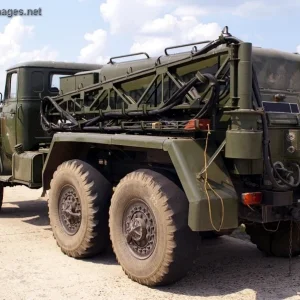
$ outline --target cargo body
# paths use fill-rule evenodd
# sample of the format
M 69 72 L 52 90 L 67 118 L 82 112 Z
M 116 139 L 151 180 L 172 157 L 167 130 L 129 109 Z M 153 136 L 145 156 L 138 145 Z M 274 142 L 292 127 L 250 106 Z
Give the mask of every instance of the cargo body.
M 297 239 L 299 224 L 300 146 L 299 100 L 300 86 L 300 55 L 254 47 L 233 37 L 225 31 L 220 39 L 211 42 L 205 41 L 199 50 L 194 44 L 167 48 L 163 56 L 151 59 L 147 53 L 137 53 L 146 57 L 131 61 L 133 55 L 111 58 L 107 65 L 72 64 L 39 62 L 20 64 L 9 69 L 1 116 L 1 187 L 21 184 L 33 188 L 43 188 L 43 195 L 48 195 L 50 222 L 59 246 L 65 254 L 78 258 L 90 256 L 103 252 L 111 242 L 115 253 L 126 274 L 133 280 L 149 286 L 171 283 L 183 277 L 193 260 L 198 241 L 207 236 L 214 237 L 230 233 L 243 223 L 254 244 L 262 251 L 275 256 L 288 257 L 300 255 L 300 244 Z M 194 45 L 192 51 L 170 54 L 173 50 Z M 126 62 L 115 62 L 125 58 Z

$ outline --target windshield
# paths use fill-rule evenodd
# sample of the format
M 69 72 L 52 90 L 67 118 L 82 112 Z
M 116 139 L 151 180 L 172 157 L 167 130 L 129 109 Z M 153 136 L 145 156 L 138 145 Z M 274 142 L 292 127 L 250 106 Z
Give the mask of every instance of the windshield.
M 267 51 L 264 53 L 253 53 L 253 62 L 257 75 L 260 87 L 266 89 L 285 90 L 283 91 L 289 90 L 296 91 L 300 92 L 300 54 L 298 59 L 297 54 L 279 55 L 275 55 L 271 50 L 269 54 Z

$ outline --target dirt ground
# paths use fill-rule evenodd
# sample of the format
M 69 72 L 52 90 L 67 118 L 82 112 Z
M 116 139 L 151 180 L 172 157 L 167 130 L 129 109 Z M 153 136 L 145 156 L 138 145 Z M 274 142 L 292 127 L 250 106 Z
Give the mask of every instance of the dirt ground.
M 289 265 L 289 260 L 265 257 L 257 250 L 255 246 L 246 241 L 230 237 L 223 237 L 214 241 L 205 241 L 200 248 L 198 257 L 189 275 L 179 282 L 171 286 L 153 289 L 145 287 L 133 282 L 126 277 L 117 263 L 112 252 L 87 260 L 75 260 L 62 254 L 56 244 L 53 238 L 47 214 L 47 202 L 38 200 L 40 192 L 18 187 L 19 188 L 6 188 L 3 209 L 0 218 L 0 300 L 16 299 L 20 300 L 49 299 L 53 300 L 68 299 L 110 299 L 114 300 L 121 299 L 140 300 L 147 299 L 151 300 L 168 299 L 244 299 L 300 299 L 300 258 L 292 259 L 292 274 L 288 277 Z

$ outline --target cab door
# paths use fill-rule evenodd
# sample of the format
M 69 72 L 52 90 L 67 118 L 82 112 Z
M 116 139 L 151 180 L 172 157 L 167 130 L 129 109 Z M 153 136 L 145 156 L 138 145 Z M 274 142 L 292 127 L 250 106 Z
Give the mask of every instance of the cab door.
M 6 82 L 3 104 L 1 116 L 1 130 L 2 144 L 2 148 L 7 159 L 11 160 L 15 145 L 17 140 L 16 123 L 18 103 L 17 98 L 18 100 L 18 70 L 14 70 L 7 73 L 7 77 Z

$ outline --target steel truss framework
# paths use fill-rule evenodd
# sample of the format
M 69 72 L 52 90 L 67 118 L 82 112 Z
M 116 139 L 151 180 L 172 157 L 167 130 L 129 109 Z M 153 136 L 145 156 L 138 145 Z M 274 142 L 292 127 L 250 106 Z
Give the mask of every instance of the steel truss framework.
M 235 70 L 234 45 L 227 45 L 222 48 L 199 56 L 196 50 L 172 61 L 164 62 L 161 57 L 153 59 L 153 66 L 143 70 L 133 72 L 130 66 L 125 75 L 106 80 L 105 75 L 100 78 L 99 83 L 82 88 L 53 98 L 52 103 L 48 102 L 44 103 L 41 108 L 41 113 L 46 121 L 47 125 L 60 121 L 60 125 L 52 126 L 52 130 L 64 129 L 78 131 L 101 131 L 105 130 L 116 131 L 183 131 L 186 125 L 209 100 L 213 92 L 213 86 L 210 81 L 205 78 L 206 73 L 213 75 L 216 80 L 215 84 L 220 87 L 217 97 L 218 102 L 214 110 L 232 108 L 232 104 L 227 100 L 234 99 L 234 82 L 229 84 Z M 181 94 L 179 102 L 168 110 L 163 111 L 174 99 L 174 95 L 179 94 L 186 87 L 185 94 Z M 193 85 L 187 86 L 191 80 L 197 76 L 198 80 Z M 76 125 L 65 125 L 71 122 L 69 116 L 76 120 Z M 229 99 L 229 91 L 233 88 L 231 97 Z M 158 114 L 151 113 L 158 110 Z M 161 110 L 165 114 L 159 113 Z

